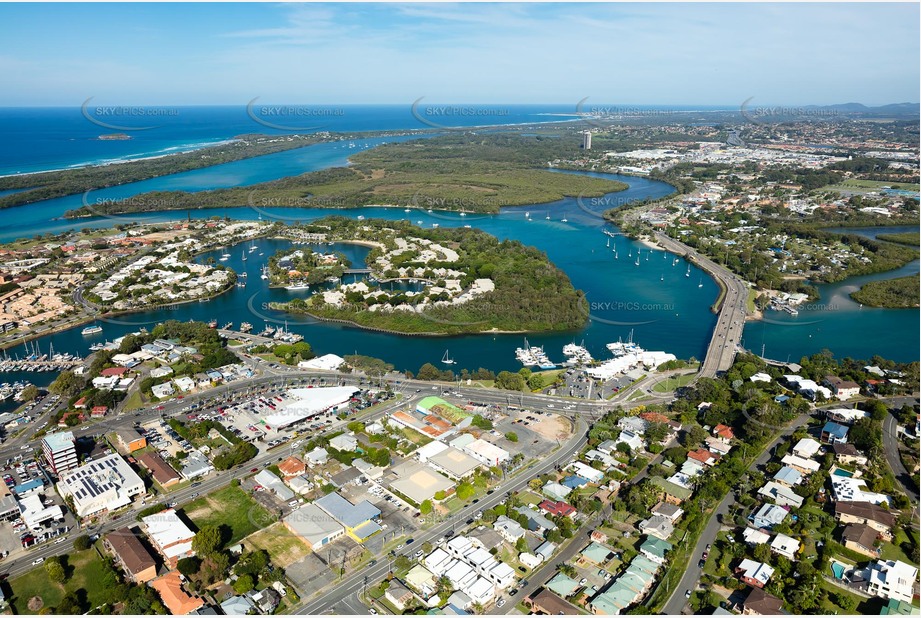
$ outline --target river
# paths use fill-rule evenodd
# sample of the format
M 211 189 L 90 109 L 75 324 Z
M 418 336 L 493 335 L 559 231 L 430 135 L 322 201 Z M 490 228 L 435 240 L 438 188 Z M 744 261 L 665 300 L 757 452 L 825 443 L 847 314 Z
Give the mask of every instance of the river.
M 191 211 L 193 219 L 220 215 L 240 219 L 306 221 L 333 214 L 408 220 L 426 227 L 472 225 L 503 239 L 514 239 L 539 248 L 586 293 L 590 314 L 586 327 L 572 332 L 528 335 L 529 344 L 543 346 L 552 360 L 562 362 L 561 347 L 570 342 L 583 342 L 595 358 L 608 359 L 607 343 L 630 337 L 647 349 L 671 351 L 680 358 L 703 357 L 716 317 L 708 310 L 718 295 L 717 285 L 700 270 L 684 261 L 618 235 L 609 238 L 601 230 L 618 231 L 599 217 L 604 210 L 631 200 L 662 197 L 674 191 L 668 184 L 643 178 L 595 174 L 628 183 L 629 189 L 597 199 L 568 198 L 549 204 L 504 208 L 500 214 L 482 215 L 376 207 L 342 210 L 238 207 Z M 476 335 L 441 338 L 396 336 L 310 320 L 267 309 L 267 303 L 312 293 L 270 289 L 258 276 L 262 265 L 273 252 L 291 245 L 287 241 L 262 239 L 257 250 L 243 262 L 244 247 L 232 248 L 227 265 L 248 275 L 246 288 L 235 288 L 209 302 L 185 304 L 100 322 L 104 333 L 82 337 L 79 328 L 41 338 L 37 344 L 46 352 L 52 343 L 55 350 L 84 354 L 92 342 L 116 337 L 170 319 L 252 322 L 258 332 L 266 324 L 283 325 L 303 335 L 317 353 L 366 354 L 384 359 L 400 369 L 416 370 L 426 361 L 437 365 L 447 349 L 456 363 L 451 368 L 518 370 L 514 350 L 524 344 L 523 335 Z M 904 361 L 916 359 L 918 346 L 917 310 L 862 309 L 845 297 L 862 279 L 855 278 L 839 284 L 820 286 L 822 300 L 795 317 L 769 311 L 764 321 L 746 325 L 744 345 L 771 358 L 794 359 L 829 347 L 839 357 L 867 358 L 873 354 Z M 186 218 L 187 211 L 137 214 L 72 221 L 59 219 L 65 211 L 99 199 L 118 199 L 153 190 L 202 191 L 221 187 L 242 186 L 347 163 L 347 157 L 358 150 L 398 138 L 356 140 L 354 149 L 343 143 L 329 143 L 130 184 L 82 196 L 72 196 L 9 209 L 2 214 L 5 222 L 0 241 L 75 228 L 108 226 L 120 221 L 166 221 Z M 40 385 L 52 380 L 52 373 L 3 375 L 3 381 L 26 378 Z M 338 245 L 335 250 L 344 251 L 357 267 L 367 251 L 354 245 Z M 901 271 L 873 276 L 883 278 L 918 272 L 917 261 Z M 25 348 L 18 345 L 7 353 L 23 355 Z

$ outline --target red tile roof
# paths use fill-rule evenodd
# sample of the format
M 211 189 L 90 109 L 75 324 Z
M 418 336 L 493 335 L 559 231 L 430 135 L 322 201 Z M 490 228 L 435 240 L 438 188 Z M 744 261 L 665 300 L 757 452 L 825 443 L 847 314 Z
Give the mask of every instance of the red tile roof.
M 537 506 L 542 510 L 550 514 L 560 516 L 568 516 L 575 513 L 576 509 L 567 503 L 560 501 L 555 501 L 544 500 Z

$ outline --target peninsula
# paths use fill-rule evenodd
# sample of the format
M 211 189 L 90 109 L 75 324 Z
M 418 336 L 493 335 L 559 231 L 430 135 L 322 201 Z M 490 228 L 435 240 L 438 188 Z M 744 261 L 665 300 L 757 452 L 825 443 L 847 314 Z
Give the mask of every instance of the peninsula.
M 501 207 L 547 203 L 578 195 L 593 197 L 626 189 L 626 184 L 608 179 L 547 171 L 554 160 L 582 157 L 576 130 L 558 129 L 547 134 L 530 135 L 503 133 L 450 135 L 386 144 L 357 154 L 350 159 L 351 166 L 318 171 L 249 186 L 202 192 L 153 192 L 135 196 L 130 200 L 68 211 L 65 216 L 71 218 L 169 209 L 184 210 L 240 206 L 342 208 L 382 205 L 496 214 Z

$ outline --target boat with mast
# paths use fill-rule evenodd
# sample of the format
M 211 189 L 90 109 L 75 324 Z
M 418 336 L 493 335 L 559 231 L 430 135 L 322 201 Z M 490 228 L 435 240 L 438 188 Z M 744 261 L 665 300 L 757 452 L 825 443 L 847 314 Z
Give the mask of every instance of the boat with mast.
M 455 360 L 451 359 L 449 356 L 449 350 L 446 350 L 444 355 L 442 359 L 441 360 L 442 363 L 447 365 L 451 365 L 455 364 Z

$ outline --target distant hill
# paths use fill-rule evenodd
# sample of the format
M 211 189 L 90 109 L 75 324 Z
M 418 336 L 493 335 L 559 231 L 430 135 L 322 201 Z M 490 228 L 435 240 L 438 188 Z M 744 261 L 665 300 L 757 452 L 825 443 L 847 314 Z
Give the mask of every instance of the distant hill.
M 921 111 L 921 104 L 908 102 L 888 104 L 882 106 L 870 107 L 860 103 L 852 102 L 848 103 L 822 106 L 804 106 L 804 109 L 815 109 L 820 110 L 835 111 L 843 113 L 874 115 L 918 116 Z

